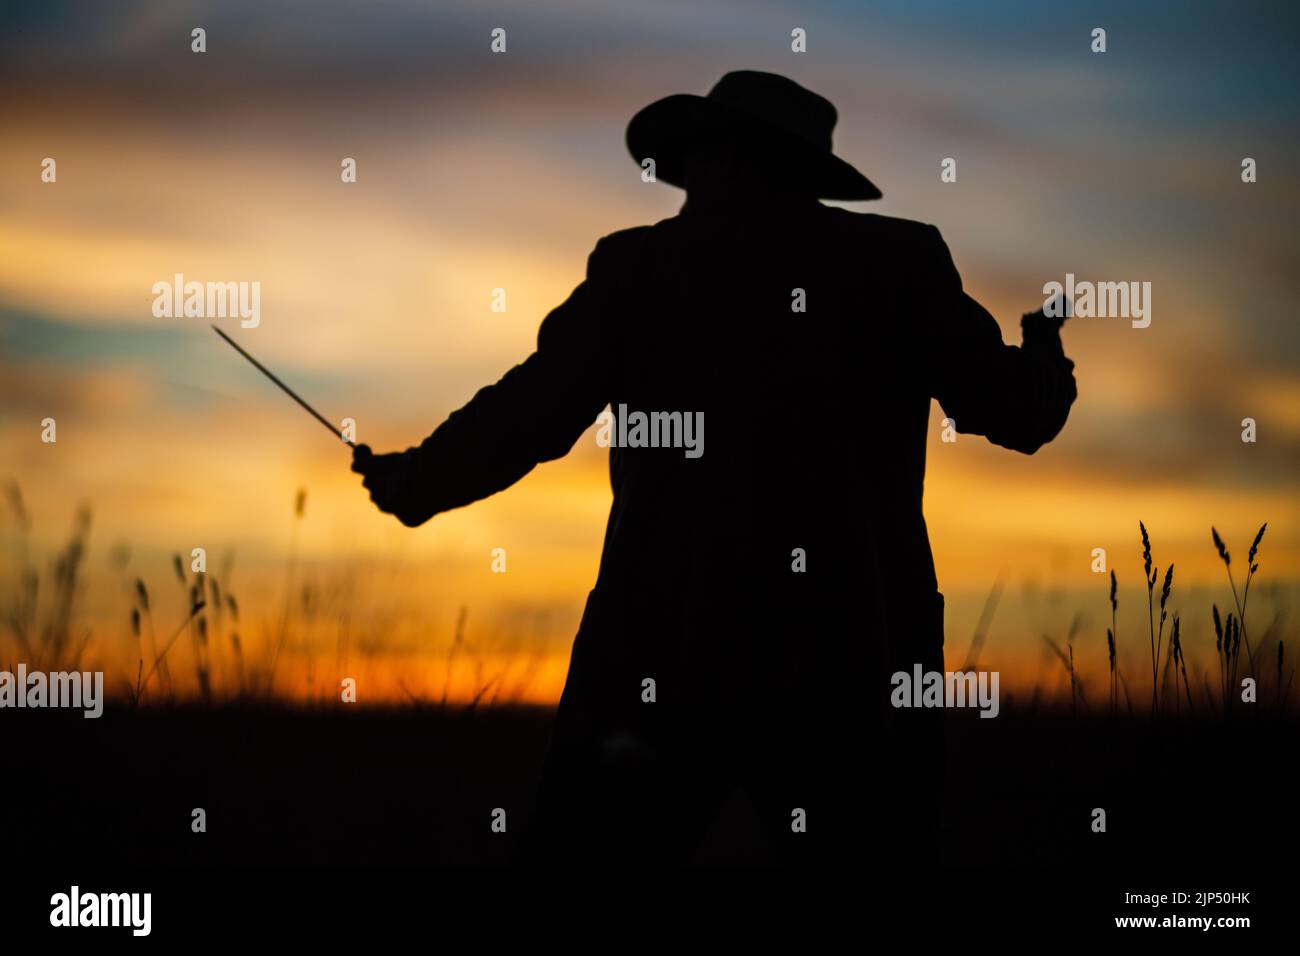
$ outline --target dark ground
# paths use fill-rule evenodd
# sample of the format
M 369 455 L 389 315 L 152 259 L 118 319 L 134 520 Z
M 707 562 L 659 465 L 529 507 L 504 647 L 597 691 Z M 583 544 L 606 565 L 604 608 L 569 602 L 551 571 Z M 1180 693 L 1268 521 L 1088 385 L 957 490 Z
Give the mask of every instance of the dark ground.
M 98 721 L 59 711 L 7 711 L 2 716 L 7 746 L 1 795 L 9 847 L 32 859 L 55 859 L 98 867 L 239 865 L 494 865 L 512 862 L 529 824 L 534 783 L 546 749 L 551 711 L 523 709 L 457 713 L 405 708 L 334 711 L 230 710 L 108 711 Z M 1256 860 L 1295 864 L 1297 822 L 1292 782 L 1296 761 L 1296 724 L 1264 716 L 1232 722 L 1072 719 L 1068 713 L 1006 711 L 994 721 L 965 714 L 949 716 L 949 779 L 943 859 L 917 863 L 966 868 L 1008 867 L 1106 871 L 1173 867 L 1240 875 Z M 761 863 L 766 859 L 752 814 L 738 797 L 719 822 L 699 859 L 709 863 Z M 495 806 L 507 809 L 508 833 L 491 833 L 490 816 Z M 1090 831 L 1092 808 L 1107 809 L 1107 833 Z M 191 833 L 191 809 L 206 809 L 207 833 Z

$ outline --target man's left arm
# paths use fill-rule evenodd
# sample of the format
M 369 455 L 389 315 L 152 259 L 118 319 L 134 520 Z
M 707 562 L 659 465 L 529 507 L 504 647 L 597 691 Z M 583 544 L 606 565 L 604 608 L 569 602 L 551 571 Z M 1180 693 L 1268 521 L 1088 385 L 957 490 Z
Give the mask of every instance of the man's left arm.
M 615 371 L 609 318 L 611 277 L 605 240 L 600 241 L 588 259 L 587 277 L 564 302 L 549 313 L 539 328 L 537 350 L 495 383 L 481 389 L 419 445 L 399 453 L 375 456 L 364 445 L 355 450 L 352 470 L 365 475 L 364 484 L 377 506 L 413 528 L 436 514 L 483 499 L 514 484 L 539 463 L 563 457 L 608 402 Z

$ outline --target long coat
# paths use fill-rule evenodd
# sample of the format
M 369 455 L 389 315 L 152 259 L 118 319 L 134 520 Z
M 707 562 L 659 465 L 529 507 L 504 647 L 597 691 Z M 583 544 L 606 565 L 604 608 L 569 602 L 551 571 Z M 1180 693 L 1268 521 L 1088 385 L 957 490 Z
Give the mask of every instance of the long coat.
M 405 521 L 411 525 L 506 489 L 539 463 L 564 456 L 602 412 L 703 414 L 702 455 L 681 447 L 613 447 L 608 455 L 613 496 L 598 577 L 587 599 L 557 720 L 547 773 L 551 791 L 571 797 L 610 767 L 653 767 L 656 780 L 697 780 L 727 768 L 759 765 L 805 779 L 828 749 L 809 740 L 850 748 L 884 711 L 890 672 L 918 663 L 942 671 L 943 611 L 921 503 L 932 398 L 957 430 L 1029 455 L 1060 432 L 1076 394 L 1071 362 L 1063 355 L 1058 321 L 1039 316 L 1024 320 L 1022 346 L 1004 345 L 997 321 L 965 293 L 947 248 L 934 226 L 804 202 L 745 207 L 691 201 L 675 218 L 605 236 L 590 255 L 586 279 L 543 321 L 535 353 L 484 389 L 407 455 Z M 606 430 L 615 441 L 630 422 Z

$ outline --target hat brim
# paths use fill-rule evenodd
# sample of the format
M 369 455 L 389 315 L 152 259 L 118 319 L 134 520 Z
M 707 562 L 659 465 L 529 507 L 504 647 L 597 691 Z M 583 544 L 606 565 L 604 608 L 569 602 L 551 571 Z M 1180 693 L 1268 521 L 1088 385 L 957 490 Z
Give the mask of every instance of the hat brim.
M 699 95 L 677 94 L 655 101 L 638 112 L 628 124 L 626 142 L 630 153 L 638 163 L 647 158 L 654 158 L 656 179 L 685 188 L 685 160 L 692 146 L 711 137 L 727 136 L 752 145 L 777 150 L 781 157 L 781 165 L 807 184 L 817 198 L 850 201 L 879 199 L 883 194 L 873 183 L 843 159 L 759 118 Z

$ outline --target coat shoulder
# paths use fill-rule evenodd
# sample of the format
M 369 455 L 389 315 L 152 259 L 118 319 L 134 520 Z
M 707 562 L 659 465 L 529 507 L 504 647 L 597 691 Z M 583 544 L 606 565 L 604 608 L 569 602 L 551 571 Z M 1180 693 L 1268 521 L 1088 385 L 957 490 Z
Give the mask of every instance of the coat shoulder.
M 659 223 L 654 225 L 642 225 L 619 230 L 600 238 L 597 242 L 590 256 L 590 266 L 608 265 L 635 260 L 656 238 L 656 232 L 663 224 Z
M 836 207 L 826 207 L 828 213 L 840 228 L 873 238 L 894 243 L 908 243 L 922 245 L 933 243 L 939 233 L 937 227 L 920 221 L 871 213 L 860 213 Z

